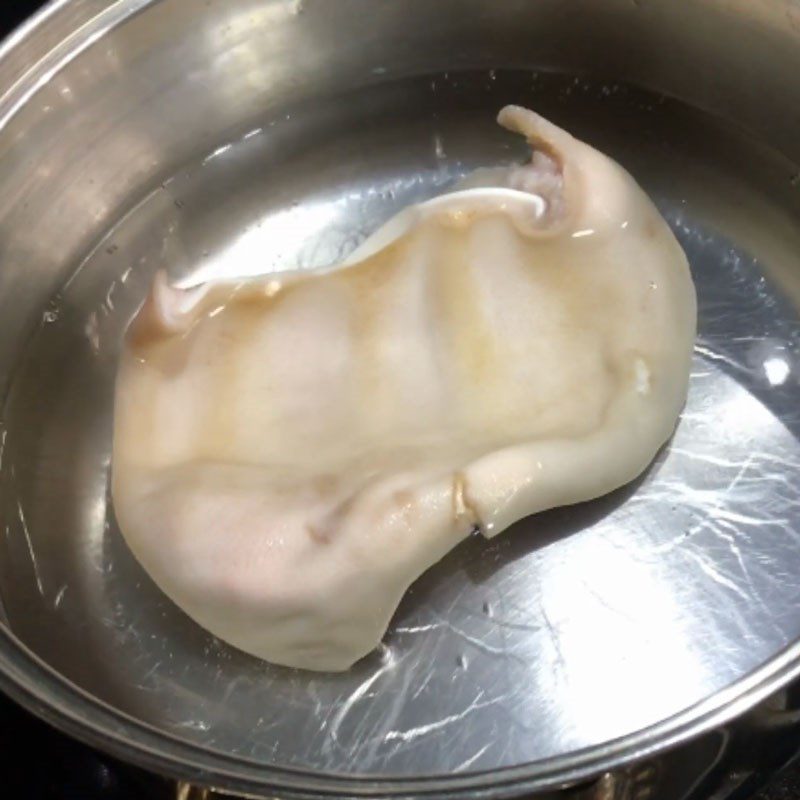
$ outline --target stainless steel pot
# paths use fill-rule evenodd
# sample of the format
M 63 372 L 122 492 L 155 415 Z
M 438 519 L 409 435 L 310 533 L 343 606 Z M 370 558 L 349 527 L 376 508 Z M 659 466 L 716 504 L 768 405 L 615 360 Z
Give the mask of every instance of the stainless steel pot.
M 618 769 L 591 789 L 595 797 L 633 796 L 648 786 L 647 769 L 619 771 L 736 718 L 800 672 L 800 82 L 800 4 L 794 0 L 291 0 L 58 0 L 4 43 L 0 52 L 0 470 L 0 686 L 36 712 L 82 738 L 146 766 L 224 788 L 285 796 L 503 797 L 554 790 Z M 690 256 L 700 296 L 699 341 L 689 403 L 675 440 L 637 484 L 598 502 L 529 519 L 495 543 L 469 541 L 417 583 L 393 623 L 384 649 L 343 676 L 314 676 L 266 666 L 211 639 L 162 597 L 130 556 L 119 536 L 107 496 L 112 388 L 119 337 L 157 266 L 175 275 L 303 268 L 339 258 L 398 207 L 436 192 L 474 166 L 512 160 L 525 155 L 491 120 L 508 100 L 534 107 L 622 161 L 656 199 Z M 711 765 L 721 733 L 706 733 Z

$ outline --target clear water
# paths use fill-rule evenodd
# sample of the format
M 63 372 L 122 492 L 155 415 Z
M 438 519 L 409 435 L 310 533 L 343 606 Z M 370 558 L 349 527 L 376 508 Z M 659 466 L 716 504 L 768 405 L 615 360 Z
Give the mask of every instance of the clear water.
M 442 774 L 517 765 L 593 746 L 647 727 L 736 682 L 800 637 L 798 473 L 800 449 L 800 169 L 733 127 L 658 95 L 569 76 L 499 71 L 479 74 L 441 74 L 373 88 L 327 104 L 287 109 L 251 123 L 164 182 L 148 187 L 41 312 L 41 322 L 18 358 L 0 429 L 0 592 L 12 629 L 28 646 L 75 683 L 129 714 L 187 741 L 266 764 L 374 775 Z M 688 253 L 700 296 L 699 336 L 690 402 L 676 441 L 637 484 L 595 503 L 526 520 L 496 541 L 468 540 L 415 585 L 395 618 L 383 649 L 343 676 L 311 676 L 265 665 L 218 642 L 190 622 L 158 592 L 128 553 L 115 524 L 107 493 L 114 374 L 120 336 L 158 268 L 166 267 L 175 280 L 318 266 L 337 261 L 401 206 L 436 194 L 472 168 L 524 159 L 527 148 L 493 123 L 496 112 L 507 101 L 531 106 L 620 161 L 654 198 Z

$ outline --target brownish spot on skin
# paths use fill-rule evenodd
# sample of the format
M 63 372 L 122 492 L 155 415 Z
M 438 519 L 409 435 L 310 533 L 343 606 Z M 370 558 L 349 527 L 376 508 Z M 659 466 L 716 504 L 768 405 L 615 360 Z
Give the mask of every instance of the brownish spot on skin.
M 157 310 L 155 301 L 151 292 L 148 296 L 143 305 L 131 323 L 126 334 L 127 343 L 134 351 L 145 351 L 151 347 L 173 336 L 174 332 L 165 326 Z
M 320 475 L 313 479 L 313 486 L 315 491 L 321 495 L 325 495 L 333 493 L 337 488 L 339 484 L 339 479 L 336 475 L 330 474 L 325 475 Z
M 329 544 L 337 533 L 348 514 L 356 501 L 356 497 L 349 497 L 324 516 L 316 523 L 308 523 L 304 526 L 312 541 L 322 544 Z
M 392 500 L 397 506 L 403 508 L 411 506 L 414 502 L 414 495 L 410 490 L 405 489 L 399 490 L 393 493 Z
M 331 539 L 330 530 L 326 527 L 319 527 L 308 523 L 305 527 L 311 539 L 316 543 L 325 545 L 330 543 Z
M 414 493 L 407 489 L 396 490 L 391 496 L 390 501 L 390 507 L 399 511 L 405 525 L 411 531 L 413 520 L 413 513 L 416 503 L 416 499 Z
M 658 222 L 654 217 L 650 216 L 645 220 L 644 227 L 644 233 L 647 238 L 654 239 L 657 237 L 659 230 Z
M 472 527 L 483 528 L 480 518 L 477 508 L 468 496 L 468 488 L 466 476 L 460 471 L 453 473 L 452 492 L 452 510 L 453 522 L 458 525 L 465 521 Z

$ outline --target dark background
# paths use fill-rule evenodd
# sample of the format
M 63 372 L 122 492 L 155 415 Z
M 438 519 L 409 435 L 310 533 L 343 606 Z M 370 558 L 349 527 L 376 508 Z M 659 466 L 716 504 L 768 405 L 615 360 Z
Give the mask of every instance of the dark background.
M 39 0 L 0 0 L 0 35 L 4 36 L 11 30 L 36 10 L 45 4 Z
M 0 694 L 0 796 L 9 800 L 155 800 L 175 798 L 175 790 L 165 781 L 121 764 L 67 738 L 20 709 Z M 45 3 L 40 0 L 0 0 L 0 36 L 4 36 Z M 800 768 L 795 768 L 777 779 L 765 792 L 752 800 L 800 800 Z

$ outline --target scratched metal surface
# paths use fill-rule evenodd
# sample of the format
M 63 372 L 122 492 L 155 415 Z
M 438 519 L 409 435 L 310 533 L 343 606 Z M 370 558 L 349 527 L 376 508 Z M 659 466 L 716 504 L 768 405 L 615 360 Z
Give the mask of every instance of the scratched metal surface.
M 262 119 L 164 182 L 116 226 L 42 311 L 41 323 L 17 358 L 0 428 L 1 487 L 0 590 L 12 631 L 47 662 L 91 694 L 173 736 L 259 763 L 349 774 L 420 777 L 519 765 L 591 748 L 651 726 L 735 683 L 800 637 L 800 199 L 791 163 L 718 123 L 674 102 L 621 87 L 525 72 L 428 77 L 356 96 L 346 109 L 322 104 Z M 382 649 L 343 675 L 313 675 L 272 667 L 235 651 L 204 633 L 159 593 L 130 555 L 117 530 L 107 493 L 113 382 L 119 337 L 157 267 L 166 264 L 174 277 L 314 266 L 340 258 L 397 208 L 438 191 L 475 166 L 523 158 L 523 149 L 493 125 L 495 109 L 508 100 L 529 103 L 621 160 L 654 196 L 688 252 L 700 298 L 699 336 L 688 404 L 674 439 L 640 480 L 604 500 L 527 519 L 491 543 L 475 538 L 465 542 L 415 584 L 397 613 Z

